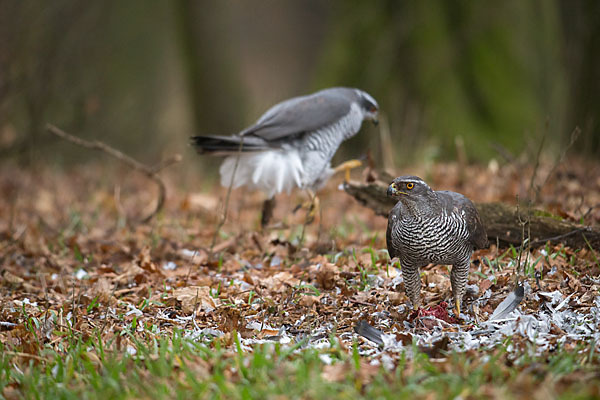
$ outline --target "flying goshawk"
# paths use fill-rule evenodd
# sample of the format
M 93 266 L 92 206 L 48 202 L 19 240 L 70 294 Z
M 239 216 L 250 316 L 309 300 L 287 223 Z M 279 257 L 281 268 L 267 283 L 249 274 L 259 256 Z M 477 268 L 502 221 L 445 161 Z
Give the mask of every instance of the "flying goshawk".
M 322 90 L 312 94 L 289 99 L 277 104 L 264 113 L 255 124 L 232 136 L 219 136 L 213 135 L 191 137 L 199 154 L 208 154 L 226 157 L 220 168 L 221 185 L 236 188 L 243 186 L 263 191 L 267 197 L 263 210 L 262 226 L 267 223 L 274 204 L 274 196 L 284 191 L 289 193 L 294 187 L 308 190 L 314 199 L 313 192 L 319 189 L 335 172 L 360 165 L 355 161 L 344 163 L 336 168 L 332 168 L 330 162 L 341 143 L 358 132 L 364 119 L 377 121 L 378 105 L 374 98 L 364 91 L 354 88 L 336 87 Z
M 462 299 L 465 291 L 470 267 L 470 258 L 474 249 L 486 247 L 488 242 L 486 233 L 477 210 L 471 201 L 461 194 L 449 191 L 433 191 L 421 178 L 414 176 L 403 176 L 397 178 L 389 185 L 387 195 L 399 199 L 389 215 L 386 236 L 387 246 L 390 258 L 399 258 L 407 295 L 415 308 L 420 307 L 420 283 L 419 268 L 430 263 L 448 265 L 453 265 L 450 276 L 457 317 L 459 316 Z

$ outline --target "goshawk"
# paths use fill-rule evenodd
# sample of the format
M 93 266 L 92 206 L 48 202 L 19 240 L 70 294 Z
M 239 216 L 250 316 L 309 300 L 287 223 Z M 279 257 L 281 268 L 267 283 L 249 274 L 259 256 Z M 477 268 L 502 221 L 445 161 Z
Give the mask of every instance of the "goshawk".
M 488 242 L 486 233 L 477 210 L 471 201 L 461 194 L 449 191 L 433 191 L 421 178 L 414 176 L 397 177 L 389 186 L 386 194 L 399 199 L 389 215 L 386 236 L 387 246 L 390 258 L 399 257 L 407 295 L 415 308 L 420 307 L 420 283 L 419 268 L 430 263 L 448 265 L 453 265 L 450 276 L 457 318 L 460 314 L 460 309 L 467 282 L 470 265 L 470 258 L 474 249 L 486 247 Z
M 289 99 L 277 104 L 264 113 L 255 124 L 232 136 L 196 136 L 191 139 L 199 154 L 208 154 L 226 157 L 220 168 L 221 185 L 236 188 L 243 186 L 263 191 L 268 199 L 264 204 L 262 225 L 265 225 L 270 215 L 268 208 L 272 210 L 275 195 L 284 191 L 289 192 L 294 188 L 306 189 L 312 192 L 317 190 L 337 171 L 360 165 L 356 161 L 345 163 L 335 169 L 331 167 L 331 160 L 341 143 L 358 132 L 364 119 L 377 121 L 378 105 L 374 98 L 364 91 L 353 88 L 336 87 L 322 90 L 313 94 Z

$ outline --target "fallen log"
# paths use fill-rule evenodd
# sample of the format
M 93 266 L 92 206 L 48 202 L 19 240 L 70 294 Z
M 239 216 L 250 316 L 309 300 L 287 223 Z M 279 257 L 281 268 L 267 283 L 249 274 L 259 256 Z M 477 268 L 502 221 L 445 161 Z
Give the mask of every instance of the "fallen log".
M 483 222 L 490 242 L 494 243 L 498 240 L 504 244 L 522 245 L 523 225 L 526 237 L 529 233 L 532 246 L 542 245 L 547 242 L 564 244 L 575 248 L 585 247 L 589 245 L 596 249 L 600 247 L 600 229 L 582 225 L 552 216 L 547 212 L 535 209 L 529 209 L 498 202 L 491 203 L 475 203 Z M 386 196 L 388 184 L 380 181 L 365 183 L 351 181 L 344 184 L 344 190 L 363 205 L 371 209 L 378 215 L 386 217 L 395 204 L 395 200 Z

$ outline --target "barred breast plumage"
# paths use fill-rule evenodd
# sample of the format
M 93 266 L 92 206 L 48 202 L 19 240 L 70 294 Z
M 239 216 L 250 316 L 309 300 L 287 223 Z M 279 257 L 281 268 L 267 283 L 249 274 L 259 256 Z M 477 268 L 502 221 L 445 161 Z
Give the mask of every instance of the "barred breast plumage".
M 301 175 L 301 181 L 299 187 L 317 190 L 330 178 L 334 171 L 331 167 L 331 160 L 339 147 L 343 141 L 355 135 L 359 130 L 362 124 L 363 116 L 358 106 L 353 104 L 350 108 L 348 114 L 336 122 L 330 125 L 309 133 L 290 143 L 289 146 L 297 150 L 302 162 L 303 168 Z
M 389 214 L 386 238 L 390 258 L 398 257 L 400 261 L 407 294 L 414 307 L 420 306 L 420 285 L 419 268 L 430 263 L 452 265 L 451 278 L 452 291 L 455 301 L 457 314 L 460 314 L 460 305 L 466 286 L 470 264 L 470 258 L 474 249 L 487 246 L 487 236 L 477 210 L 469 199 L 458 193 L 446 191 L 434 191 L 421 179 L 415 176 L 403 176 L 393 180 L 388 189 L 388 196 L 398 197 L 398 202 Z

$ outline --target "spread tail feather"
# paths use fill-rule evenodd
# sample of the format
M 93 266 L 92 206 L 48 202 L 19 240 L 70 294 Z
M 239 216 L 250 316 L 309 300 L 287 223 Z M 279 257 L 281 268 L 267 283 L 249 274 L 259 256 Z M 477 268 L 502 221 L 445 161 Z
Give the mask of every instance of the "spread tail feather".
M 228 136 L 208 135 L 206 136 L 197 136 L 191 137 L 191 142 L 194 146 L 199 154 L 228 155 L 238 152 L 240 148 L 241 136 Z M 268 149 L 269 147 L 263 139 L 247 136 L 243 138 L 242 148 L 242 152 L 259 151 Z
M 222 186 L 227 187 L 232 183 L 234 188 L 245 186 L 251 189 L 257 189 L 262 191 L 270 198 L 279 193 L 284 192 L 289 192 L 296 187 L 303 187 L 301 177 L 304 173 L 302 162 L 297 152 L 293 151 L 287 152 L 272 150 L 263 152 L 245 153 L 239 155 L 239 162 L 237 155 L 231 155 L 224 160 L 220 168 L 221 182 Z M 235 178 L 233 175 L 235 170 Z

